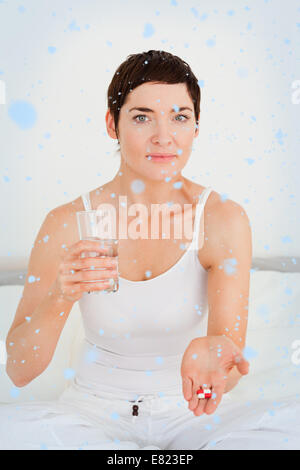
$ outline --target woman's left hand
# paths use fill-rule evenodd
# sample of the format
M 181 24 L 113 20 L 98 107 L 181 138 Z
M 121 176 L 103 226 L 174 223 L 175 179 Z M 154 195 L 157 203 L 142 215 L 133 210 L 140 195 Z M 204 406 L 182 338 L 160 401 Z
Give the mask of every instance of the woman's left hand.
M 225 336 L 207 336 L 193 339 L 185 351 L 183 355 L 181 366 L 181 371 L 183 391 L 184 398 L 189 402 L 189 408 L 193 411 L 196 416 L 200 416 L 204 411 L 207 414 L 211 414 L 215 411 L 221 400 L 225 388 L 227 376 L 231 369 L 236 366 L 241 375 L 246 375 L 249 371 L 249 362 L 245 359 L 241 350 L 231 339 Z M 208 399 L 199 399 L 196 393 L 200 386 L 204 388 L 212 388 L 212 397 Z

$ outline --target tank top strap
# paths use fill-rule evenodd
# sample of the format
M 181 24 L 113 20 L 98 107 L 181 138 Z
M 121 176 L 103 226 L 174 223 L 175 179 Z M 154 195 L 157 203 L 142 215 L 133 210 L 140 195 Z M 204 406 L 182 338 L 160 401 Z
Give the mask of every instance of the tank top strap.
M 90 199 L 89 192 L 82 194 L 82 196 L 81 196 L 85 209 L 85 210 L 89 211 L 87 210 L 92 210 L 91 208 L 91 204 Z
M 196 210 L 194 225 L 193 238 L 192 243 L 192 247 L 195 251 L 198 247 L 198 241 L 200 229 L 200 222 L 201 218 L 204 208 L 206 202 L 212 190 L 212 187 L 207 187 L 201 194 L 199 197 L 199 202 L 197 203 Z

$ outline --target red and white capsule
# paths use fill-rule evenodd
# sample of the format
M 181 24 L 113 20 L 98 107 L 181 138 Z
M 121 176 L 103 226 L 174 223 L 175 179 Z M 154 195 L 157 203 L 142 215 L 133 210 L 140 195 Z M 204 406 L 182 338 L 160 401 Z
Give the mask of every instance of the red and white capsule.
M 204 389 L 200 387 L 196 392 L 199 399 L 208 399 L 212 397 L 211 389 Z

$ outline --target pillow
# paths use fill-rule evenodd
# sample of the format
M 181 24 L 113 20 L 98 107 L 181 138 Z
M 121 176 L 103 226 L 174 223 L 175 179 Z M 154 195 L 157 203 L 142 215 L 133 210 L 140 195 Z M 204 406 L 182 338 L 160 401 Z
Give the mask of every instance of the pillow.
M 59 340 L 52 360 L 43 373 L 26 386 L 19 388 L 15 386 L 6 373 L 6 351 L 5 342 L 8 331 L 13 321 L 18 304 L 23 292 L 24 286 L 18 285 L 8 285 L 6 286 L 0 286 L 0 306 L 1 310 L 0 325 L 0 403 L 12 403 L 33 400 L 49 400 L 56 399 L 66 387 L 72 377 L 71 362 L 73 341 L 77 331 L 81 329 L 81 317 L 78 302 L 75 303 L 70 313 Z
M 27 271 L 25 270 L 6 270 L 4 271 L 0 271 L 0 286 L 5 285 L 24 285 L 24 284 L 26 277 Z
M 245 354 L 250 363 L 250 370 L 247 376 L 242 377 L 238 385 L 230 393 L 237 399 L 271 398 L 275 400 L 290 395 L 296 394 L 299 389 L 300 375 L 300 352 L 300 273 L 279 272 L 271 271 L 252 271 L 250 278 L 249 309 Z
M 300 326 L 300 272 L 256 271 L 251 271 L 250 276 L 249 316 L 248 317 L 248 331 L 253 330 L 280 327 L 295 327 Z
M 293 346 L 294 341 L 300 340 L 300 273 L 288 273 L 268 271 L 259 271 L 251 273 L 250 285 L 249 306 L 248 325 L 246 341 L 246 345 L 248 349 L 248 354 L 252 360 L 252 373 L 259 373 L 271 369 L 288 367 L 291 363 L 291 357 L 294 353 Z
M 247 338 L 246 356 L 250 364 L 250 370 L 247 376 L 242 377 L 237 387 L 232 390 L 236 398 L 240 398 L 252 400 L 256 398 L 272 398 L 272 400 L 280 399 L 286 396 L 295 395 L 300 391 L 300 341 L 297 345 L 296 341 L 300 339 L 300 329 L 298 328 L 296 332 L 291 328 L 271 328 L 259 331 L 249 332 Z

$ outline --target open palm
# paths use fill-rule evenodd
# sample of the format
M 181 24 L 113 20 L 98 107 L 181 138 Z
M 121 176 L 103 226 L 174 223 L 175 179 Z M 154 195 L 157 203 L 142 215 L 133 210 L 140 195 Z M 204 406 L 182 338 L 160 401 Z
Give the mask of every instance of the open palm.
M 184 398 L 189 402 L 189 408 L 198 416 L 204 412 L 210 414 L 214 412 L 222 399 L 226 383 L 227 375 L 233 367 L 237 367 L 239 372 L 243 375 L 249 374 L 249 362 L 245 359 L 241 350 L 231 339 L 225 336 L 205 336 L 207 337 L 196 338 L 192 340 L 183 355 L 181 366 L 182 385 Z M 212 388 L 212 398 L 200 400 L 197 396 L 197 391 L 202 384 L 206 388 Z

